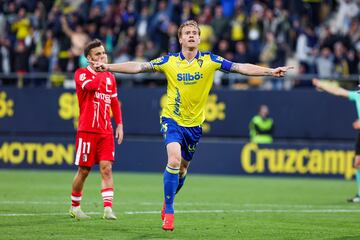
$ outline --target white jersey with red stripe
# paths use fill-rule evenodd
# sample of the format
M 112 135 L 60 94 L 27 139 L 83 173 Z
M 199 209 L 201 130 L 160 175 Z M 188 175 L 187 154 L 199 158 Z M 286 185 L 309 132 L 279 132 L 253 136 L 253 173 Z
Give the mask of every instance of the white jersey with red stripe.
M 111 102 L 114 101 L 118 101 L 117 96 L 117 89 L 115 77 L 111 72 L 96 72 L 89 66 L 89 67 L 77 69 L 74 76 L 76 84 L 76 91 L 78 99 L 80 113 L 78 127 L 78 131 L 83 131 L 97 133 L 108 134 L 113 133 L 110 114 Z

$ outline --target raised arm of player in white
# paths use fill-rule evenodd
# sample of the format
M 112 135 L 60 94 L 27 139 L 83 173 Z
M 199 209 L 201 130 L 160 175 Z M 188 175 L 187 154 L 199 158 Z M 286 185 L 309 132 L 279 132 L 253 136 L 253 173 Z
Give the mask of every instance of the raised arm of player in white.
M 275 68 L 269 68 L 247 63 L 244 64 L 240 63 L 233 63 L 230 70 L 232 72 L 241 73 L 239 74 L 254 76 L 268 76 L 281 77 L 285 76 L 286 72 L 291 69 L 293 69 L 293 67 L 287 66 Z
M 333 95 L 338 96 L 344 97 L 347 98 L 349 97 L 349 91 L 340 87 L 336 86 L 333 86 L 328 84 L 324 82 L 322 82 L 318 79 L 314 78 L 312 81 L 313 85 L 319 89 L 320 89 Z

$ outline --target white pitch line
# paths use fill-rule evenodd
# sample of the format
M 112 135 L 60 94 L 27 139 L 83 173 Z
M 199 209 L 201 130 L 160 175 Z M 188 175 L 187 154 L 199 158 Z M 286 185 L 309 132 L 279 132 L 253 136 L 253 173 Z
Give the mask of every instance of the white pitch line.
M 323 208 L 328 208 L 332 209 L 335 208 L 339 209 L 344 207 L 344 204 L 324 205 L 288 204 L 280 204 L 258 203 L 224 203 L 202 202 L 178 202 L 175 206 L 191 206 L 195 207 L 199 206 L 203 207 L 208 206 L 226 207 L 257 208 L 298 208 L 309 209 L 322 207 Z M 69 205 L 71 201 L 29 201 L 8 201 L 0 201 L 0 205 Z M 164 202 L 121 202 L 120 200 L 120 205 L 134 205 L 139 204 L 137 205 L 152 206 L 162 206 Z M 357 209 L 358 205 L 354 204 L 350 206 Z M 91 202 L 85 201 L 86 204 L 92 204 L 96 202 Z
M 212 213 L 360 213 L 360 208 L 359 210 L 353 209 L 355 210 L 347 209 L 312 209 L 314 210 L 304 209 L 295 210 L 279 209 L 276 210 L 272 209 L 264 209 L 252 210 L 248 209 L 236 210 L 225 210 L 219 209 L 217 210 L 176 210 L 175 213 L 178 214 L 195 213 L 193 214 Z M 4 217 L 33 216 L 64 216 L 68 214 L 64 213 L 4 213 L 0 213 L 0 217 Z M 159 214 L 161 211 L 127 211 L 123 213 L 126 215 L 136 215 L 155 214 Z M 98 212 L 86 212 L 86 214 L 93 215 L 98 215 L 102 213 Z
M 175 204 L 177 205 L 175 206 L 236 206 L 243 205 L 245 204 L 229 203 L 223 203 L 205 202 L 179 202 Z M 140 205 L 155 206 L 159 206 L 159 203 L 162 207 L 163 203 L 164 202 L 141 202 Z
M 64 202 L 48 201 L 0 201 L 0 204 L 19 205 L 48 205 L 52 205 L 69 204 L 70 203 L 70 199 L 68 202 Z
M 360 213 L 360 208 L 359 210 L 353 209 L 355 210 L 347 209 L 315 209 L 311 210 L 307 209 L 301 210 L 297 210 L 275 209 L 257 209 L 259 210 L 253 209 L 255 210 L 248 209 L 245 209 L 241 210 L 176 210 L 175 212 L 176 214 L 193 213 Z M 161 212 L 159 211 L 128 211 L 124 213 L 128 215 L 145 214 L 158 214 Z
M 275 207 L 275 208 L 279 207 L 284 208 L 317 208 L 319 207 L 328 208 L 343 207 L 344 204 L 325 205 L 320 205 L 302 204 L 277 204 L 259 203 L 247 203 L 243 204 L 239 204 L 245 207 L 257 207 L 257 208 L 261 207 L 266 208 L 270 208 Z M 356 204 L 355 204 L 351 206 L 356 206 Z
M 66 213 L 3 213 L 5 214 L 0 214 L 0 217 L 9 217 L 26 216 L 56 216 L 69 215 Z M 102 214 L 99 212 L 88 212 L 85 214 L 91 215 Z

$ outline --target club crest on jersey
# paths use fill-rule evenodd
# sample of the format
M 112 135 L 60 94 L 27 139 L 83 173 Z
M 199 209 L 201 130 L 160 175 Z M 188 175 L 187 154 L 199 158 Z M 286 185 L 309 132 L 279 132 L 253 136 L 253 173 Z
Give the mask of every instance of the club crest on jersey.
M 86 78 L 86 73 L 82 73 L 82 75 L 81 73 L 79 77 L 80 81 L 84 81 Z
M 200 67 L 202 67 L 203 61 L 202 59 L 198 59 L 197 62 L 198 63 Z
M 87 162 L 88 158 L 87 154 L 83 154 L 83 162 Z

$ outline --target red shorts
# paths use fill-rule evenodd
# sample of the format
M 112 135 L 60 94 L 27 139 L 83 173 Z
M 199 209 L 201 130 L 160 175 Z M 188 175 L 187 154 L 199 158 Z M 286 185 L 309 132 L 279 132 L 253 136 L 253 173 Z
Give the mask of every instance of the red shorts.
M 76 150 L 75 165 L 91 167 L 95 164 L 99 164 L 99 160 L 105 160 L 114 161 L 115 148 L 114 143 L 114 138 L 113 134 L 101 134 L 86 132 L 77 132 L 76 139 Z

